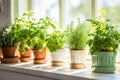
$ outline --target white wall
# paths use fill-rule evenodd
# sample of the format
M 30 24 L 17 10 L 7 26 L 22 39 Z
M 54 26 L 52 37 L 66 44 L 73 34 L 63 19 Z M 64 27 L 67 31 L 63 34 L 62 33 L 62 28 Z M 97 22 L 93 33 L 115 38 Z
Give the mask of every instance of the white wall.
M 7 23 L 10 23 L 10 0 L 2 0 L 3 4 L 3 10 L 4 11 L 0 12 L 0 28 L 1 30 L 3 26 L 4 27 Z

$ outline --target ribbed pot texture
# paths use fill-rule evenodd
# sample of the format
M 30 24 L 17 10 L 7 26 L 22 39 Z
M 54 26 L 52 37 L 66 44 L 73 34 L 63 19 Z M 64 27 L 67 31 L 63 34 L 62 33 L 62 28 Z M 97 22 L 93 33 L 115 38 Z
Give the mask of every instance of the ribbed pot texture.
M 114 72 L 116 68 L 115 65 L 116 57 L 116 53 L 114 52 L 95 52 L 93 56 L 92 54 L 92 66 L 93 72 L 104 73 L 113 73 Z

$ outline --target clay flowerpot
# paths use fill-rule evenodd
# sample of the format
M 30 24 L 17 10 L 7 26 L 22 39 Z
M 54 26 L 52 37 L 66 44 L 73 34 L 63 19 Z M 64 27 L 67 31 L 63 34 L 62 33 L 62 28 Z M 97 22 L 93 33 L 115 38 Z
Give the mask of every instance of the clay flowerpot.
M 1 59 L 2 57 L 3 59 L 3 56 L 1 48 L 0 49 L 0 61 Z
M 3 55 L 1 51 L 0 54 L 0 61 L 3 57 Z
M 14 58 L 3 58 L 1 59 L 1 63 L 19 63 L 20 61 L 18 57 Z
M 42 64 L 46 63 L 46 48 L 45 48 L 41 51 L 37 49 L 35 49 L 33 50 L 34 56 L 34 63 L 37 64 Z
M 86 58 L 86 54 L 85 50 L 72 50 L 71 52 L 70 50 L 71 58 L 71 68 L 74 69 L 82 69 L 86 67 L 85 64 Z
M 15 55 L 16 47 L 4 47 L 2 48 L 3 58 L 12 58 L 17 57 L 16 53 Z
M 24 53 L 20 55 L 20 58 L 21 62 L 26 62 L 31 61 L 31 57 L 32 51 L 31 49 L 25 48 L 25 52 Z
M 21 61 L 19 59 L 20 55 L 19 50 L 15 47 L 3 47 L 2 50 L 3 58 L 1 59 L 1 63 L 17 63 Z
M 57 67 L 66 65 L 65 64 L 65 62 L 67 58 L 66 55 L 67 51 L 66 53 L 66 49 L 62 49 L 60 50 L 55 51 L 57 52 L 53 52 L 51 53 L 52 61 L 52 66 L 56 66 Z

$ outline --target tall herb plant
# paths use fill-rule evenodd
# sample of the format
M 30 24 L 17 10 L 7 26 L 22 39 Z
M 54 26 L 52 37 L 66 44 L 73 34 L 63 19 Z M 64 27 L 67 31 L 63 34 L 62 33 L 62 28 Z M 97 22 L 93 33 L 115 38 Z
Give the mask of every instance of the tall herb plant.
M 69 23 L 71 24 L 69 26 L 68 24 L 67 33 L 67 37 L 68 47 L 72 50 L 84 50 L 86 47 L 86 43 L 88 39 L 88 35 L 89 27 L 85 22 L 83 23 L 81 23 L 79 18 L 78 17 L 78 21 L 76 26 L 74 22 Z

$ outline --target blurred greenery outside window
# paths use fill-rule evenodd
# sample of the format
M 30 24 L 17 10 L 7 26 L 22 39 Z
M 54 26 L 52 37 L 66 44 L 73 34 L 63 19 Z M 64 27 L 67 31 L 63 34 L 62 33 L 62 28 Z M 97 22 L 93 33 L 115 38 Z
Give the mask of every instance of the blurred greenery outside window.
M 59 0 L 34 0 L 32 4 L 33 4 L 32 7 L 33 9 L 32 10 L 36 13 L 35 16 L 39 18 L 40 17 L 44 17 L 48 16 L 55 19 L 58 23 L 59 19 L 59 2 L 58 4 Z
M 57 22 L 61 24 L 65 24 L 65 25 L 69 23 L 70 21 L 74 21 L 78 18 L 80 18 L 82 22 L 83 21 L 87 19 L 93 17 L 90 15 L 94 15 L 94 10 L 91 9 L 95 8 L 95 12 L 96 11 L 99 13 L 97 9 L 100 9 L 95 6 L 92 5 L 96 5 L 100 6 L 97 4 L 101 4 L 100 2 L 96 3 L 94 3 L 100 0 L 12 0 L 11 1 L 11 19 L 14 20 L 13 18 L 18 17 L 20 17 L 23 13 L 28 11 L 31 10 L 35 11 L 36 15 L 36 18 L 41 17 L 50 16 L 48 17 L 54 18 Z M 108 10 L 108 12 L 106 16 L 111 20 L 111 22 L 117 25 L 120 25 L 120 18 L 119 14 L 120 8 L 120 0 L 101 0 L 102 4 L 101 8 L 102 7 L 103 7 Z M 66 23 L 60 23 L 60 18 L 61 18 L 61 20 L 68 22 Z M 59 11 L 63 11 L 61 10 L 65 10 L 62 12 L 62 16 L 60 16 L 61 12 Z M 59 5 L 63 4 L 62 5 L 62 6 Z M 61 1 L 62 3 L 59 2 Z M 67 6 L 68 8 L 65 7 Z M 64 2 L 66 1 L 66 3 Z M 94 7 L 91 7 L 92 6 Z M 67 18 L 64 18 L 65 17 Z
M 110 23 L 112 23 L 116 25 L 120 26 L 120 0 L 102 0 L 102 6 L 106 9 L 108 13 L 107 13 L 106 17 L 111 20 Z
M 69 17 L 71 21 L 73 21 L 77 19 L 78 18 L 82 19 L 81 20 L 81 21 L 85 21 L 86 19 L 91 18 L 91 0 L 68 0 L 70 1 L 69 10 Z

